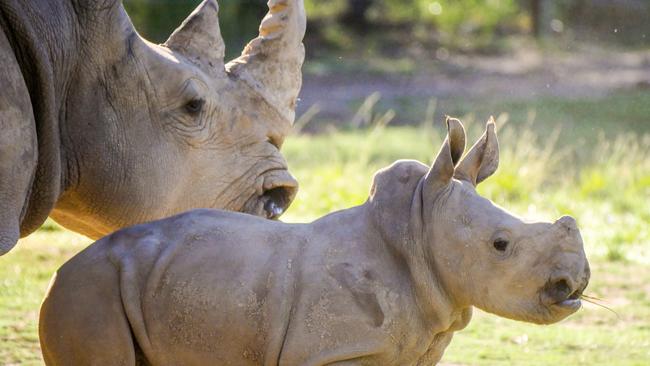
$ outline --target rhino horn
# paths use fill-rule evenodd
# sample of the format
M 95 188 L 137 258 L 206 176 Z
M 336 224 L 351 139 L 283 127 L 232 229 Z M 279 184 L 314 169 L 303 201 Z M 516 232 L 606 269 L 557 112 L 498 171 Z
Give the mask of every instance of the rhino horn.
M 495 123 L 492 116 L 487 123 L 485 132 L 471 148 L 467 154 L 458 165 L 454 174 L 457 179 L 469 181 L 475 186 L 494 173 L 498 167 L 499 159 L 499 147 L 496 132 Z
M 302 82 L 301 69 L 305 54 L 302 42 L 306 27 L 306 19 L 303 0 L 269 0 L 267 4 L 269 11 L 263 19 L 259 28 L 259 36 L 247 44 L 241 56 L 226 65 L 226 69 L 230 75 L 243 81 L 258 93 L 286 119 L 290 122 L 294 121 L 296 103 Z
M 175 30 L 163 45 L 181 54 L 210 73 L 223 71 L 225 46 L 221 35 L 218 18 L 218 3 L 214 0 L 205 0 L 184 20 L 180 27 Z
M 454 175 L 455 168 L 459 161 L 465 149 L 465 130 L 460 120 L 454 118 L 446 117 L 446 123 L 448 132 L 440 150 L 425 178 L 426 189 L 433 194 L 443 187 L 447 186 Z

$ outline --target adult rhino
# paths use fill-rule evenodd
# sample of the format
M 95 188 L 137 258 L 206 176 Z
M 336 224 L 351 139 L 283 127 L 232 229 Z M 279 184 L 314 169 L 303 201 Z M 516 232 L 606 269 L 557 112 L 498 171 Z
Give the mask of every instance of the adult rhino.
M 279 151 L 294 119 L 296 100 L 301 84 L 301 67 L 304 57 L 305 15 L 302 0 L 270 0 L 268 13 L 260 25 L 259 36 L 248 44 L 240 57 L 224 65 L 224 44 L 219 31 L 217 1 L 205 0 L 162 45 L 152 44 L 138 35 L 119 0 L 1 0 L 0 5 L 0 129 L 0 255 L 12 249 L 18 238 L 36 230 L 49 215 L 65 227 L 95 239 L 122 227 L 199 207 L 223 208 L 274 218 L 287 209 L 298 187 Z
M 103 365 L 233 365 L 242 366 L 265 365 L 392 365 L 399 366 L 436 364 L 455 332 L 469 324 L 473 306 L 505 317 L 536 323 L 554 323 L 580 309 L 580 297 L 589 280 L 589 268 L 575 219 L 565 216 L 554 222 L 525 222 L 477 194 L 475 186 L 495 172 L 498 162 L 498 147 L 494 124 L 490 123 L 485 133 L 461 161 L 465 145 L 465 133 L 459 120 L 449 120 L 448 135 L 432 167 L 413 161 L 400 161 L 376 174 L 368 201 L 360 206 L 330 214 L 310 224 L 286 224 L 218 210 L 197 210 L 155 222 L 121 230 L 95 243 L 67 262 L 56 274 L 41 308 L 40 339 L 47 366 Z

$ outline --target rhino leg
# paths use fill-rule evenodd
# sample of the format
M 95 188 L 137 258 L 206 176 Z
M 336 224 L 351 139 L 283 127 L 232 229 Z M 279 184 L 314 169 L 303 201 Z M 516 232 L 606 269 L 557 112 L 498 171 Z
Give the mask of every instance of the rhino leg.
M 16 243 L 20 235 L 20 225 L 27 208 L 26 204 L 34 176 L 37 162 L 37 144 L 34 118 L 29 94 L 19 66 L 13 51 L 4 33 L 0 28 L 0 64 L 2 68 L 0 75 L 0 210 L 0 255 L 9 251 Z
M 39 334 L 45 365 L 52 366 L 99 365 L 104 366 L 133 366 L 141 363 L 135 348 L 131 330 L 121 302 L 118 273 L 108 260 L 97 261 L 97 256 L 87 256 L 82 253 L 62 267 L 53 278 L 41 308 L 39 324 Z M 80 276 L 80 272 L 73 269 L 85 261 L 84 271 L 89 271 Z

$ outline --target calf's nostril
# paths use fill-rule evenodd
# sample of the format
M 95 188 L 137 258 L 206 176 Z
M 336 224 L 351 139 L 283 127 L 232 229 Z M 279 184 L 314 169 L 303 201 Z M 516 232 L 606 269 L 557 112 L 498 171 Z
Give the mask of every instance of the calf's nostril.
M 566 298 L 572 293 L 571 288 L 568 283 L 565 279 L 561 279 L 554 283 L 553 290 L 558 298 Z

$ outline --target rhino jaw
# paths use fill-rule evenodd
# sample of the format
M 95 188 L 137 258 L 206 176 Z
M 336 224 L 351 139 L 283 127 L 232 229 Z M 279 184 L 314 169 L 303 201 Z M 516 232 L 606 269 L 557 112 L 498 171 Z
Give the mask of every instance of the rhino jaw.
M 298 183 L 292 175 L 285 169 L 277 169 L 269 171 L 265 174 L 258 192 L 245 203 L 243 212 L 270 219 L 276 220 L 284 213 L 294 199 L 298 189 Z

